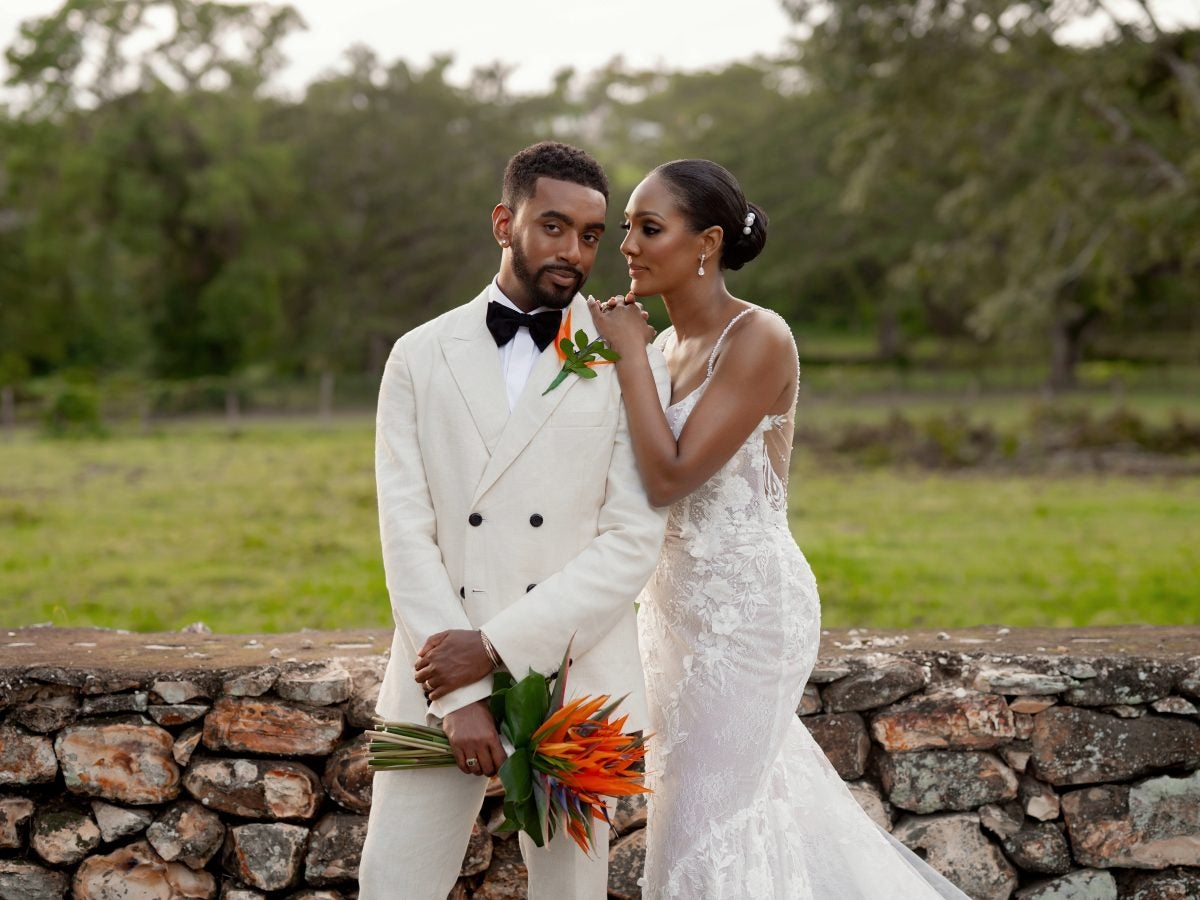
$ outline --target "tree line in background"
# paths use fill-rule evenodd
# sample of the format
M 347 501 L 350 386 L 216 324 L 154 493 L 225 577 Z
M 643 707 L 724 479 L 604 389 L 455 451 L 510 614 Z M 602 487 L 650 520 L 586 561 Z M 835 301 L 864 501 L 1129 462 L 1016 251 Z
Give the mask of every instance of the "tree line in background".
M 903 363 L 922 339 L 1030 354 L 1040 359 L 1053 387 L 1071 387 L 1079 360 L 1106 335 L 1167 334 L 1154 351 L 1196 362 L 1200 306 L 1200 32 L 1164 29 L 1144 3 L 1118 15 L 1098 0 L 782 0 L 801 34 L 790 53 L 700 74 L 632 70 L 619 61 L 586 76 L 564 70 L 544 94 L 513 96 L 502 64 L 478 70 L 466 88 L 447 82 L 448 58 L 421 69 L 353 48 L 341 73 L 316 81 L 298 101 L 273 96 L 268 84 L 281 65 L 280 41 L 303 23 L 288 6 L 168 0 L 67 0 L 56 14 L 26 22 L 7 52 L 17 102 L 0 111 L 0 386 L 65 372 L 181 379 L 265 371 L 278 375 L 378 372 L 392 341 L 411 326 L 476 294 L 499 264 L 488 223 L 505 161 L 520 146 L 546 137 L 577 143 L 597 155 L 613 179 L 610 232 L 631 189 L 651 166 L 679 156 L 707 156 L 729 167 L 772 218 L 767 253 L 731 281 L 736 293 L 776 308 L 799 328 L 872 332 L 878 359 Z M 610 234 L 588 288 L 617 293 L 626 287 L 623 263 Z M 1112 37 L 1085 45 L 1063 41 L 1063 31 L 1088 16 L 1104 18 Z

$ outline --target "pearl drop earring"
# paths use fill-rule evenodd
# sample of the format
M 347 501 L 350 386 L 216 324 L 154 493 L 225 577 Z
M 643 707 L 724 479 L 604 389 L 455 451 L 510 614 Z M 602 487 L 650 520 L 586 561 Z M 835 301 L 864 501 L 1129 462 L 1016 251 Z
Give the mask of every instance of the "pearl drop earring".
M 706 253 L 702 251 L 700 259 L 700 264 L 697 272 L 698 276 L 704 276 L 705 272 L 704 267 L 704 262 L 706 258 Z

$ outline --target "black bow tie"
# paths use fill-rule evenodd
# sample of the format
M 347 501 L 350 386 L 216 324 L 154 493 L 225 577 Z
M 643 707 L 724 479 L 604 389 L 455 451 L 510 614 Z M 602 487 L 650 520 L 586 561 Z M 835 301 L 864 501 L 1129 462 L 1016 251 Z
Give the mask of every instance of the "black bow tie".
M 562 319 L 561 311 L 552 310 L 529 314 L 523 313 L 496 302 L 489 302 L 487 309 L 486 323 L 498 346 L 502 347 L 514 337 L 520 327 L 526 327 L 539 350 L 543 350 L 552 343 L 561 325 Z

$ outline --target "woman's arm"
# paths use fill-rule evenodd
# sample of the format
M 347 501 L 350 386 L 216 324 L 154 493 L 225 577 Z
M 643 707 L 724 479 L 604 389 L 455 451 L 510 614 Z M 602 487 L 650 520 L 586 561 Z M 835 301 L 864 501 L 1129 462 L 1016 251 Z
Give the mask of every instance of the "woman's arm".
M 677 442 L 666 420 L 641 343 L 644 339 L 644 322 L 636 306 L 621 305 L 605 312 L 595 301 L 589 303 L 598 332 L 623 357 L 616 367 L 627 413 L 633 449 L 646 492 L 653 506 L 666 506 L 693 492 L 727 462 L 766 416 L 777 408 L 797 369 L 795 345 L 785 323 L 773 315 L 749 315 L 731 332 L 721 350 L 720 365 L 689 418 Z

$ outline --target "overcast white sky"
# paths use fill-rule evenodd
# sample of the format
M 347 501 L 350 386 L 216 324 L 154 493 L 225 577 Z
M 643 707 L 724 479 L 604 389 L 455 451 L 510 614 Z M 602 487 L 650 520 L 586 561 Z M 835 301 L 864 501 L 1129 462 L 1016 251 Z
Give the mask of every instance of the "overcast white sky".
M 780 50 L 792 27 L 777 0 L 601 0 L 589 4 L 571 0 L 522 0 L 506 3 L 489 0 L 291 0 L 309 27 L 284 45 L 291 64 L 283 79 L 285 87 L 298 89 L 338 62 L 346 48 L 358 42 L 373 47 L 386 64 L 401 58 L 424 66 L 437 53 L 451 52 L 457 61 L 450 78 L 462 82 L 473 67 L 499 61 L 518 66 L 508 84 L 514 92 L 541 91 L 549 86 L 554 72 L 568 65 L 584 72 L 598 67 L 620 54 L 632 66 L 695 70 Z M 54 12 L 62 0 L 0 0 L 0 48 L 9 46 L 22 19 Z M 1200 0 L 1151 0 L 1164 24 L 1182 21 L 1200 24 Z
M 792 26 L 777 0 L 732 0 L 716 4 L 710 0 L 602 0 L 593 4 L 569 0 L 522 0 L 504 3 L 488 0 L 290 0 L 306 22 L 307 30 L 291 37 L 284 46 L 291 65 L 283 78 L 287 87 L 300 87 L 337 63 L 347 48 L 357 42 L 373 47 L 386 64 L 401 58 L 424 66 L 436 53 L 452 53 L 457 63 L 451 71 L 452 80 L 463 82 L 473 67 L 498 61 L 518 66 L 508 83 L 514 92 L 541 91 L 549 87 L 554 72 L 569 65 L 583 72 L 598 68 L 619 54 L 635 67 L 663 65 L 675 69 L 700 69 L 781 49 Z M 62 0 L 0 0 L 0 47 L 11 45 L 20 20 L 56 11 Z

